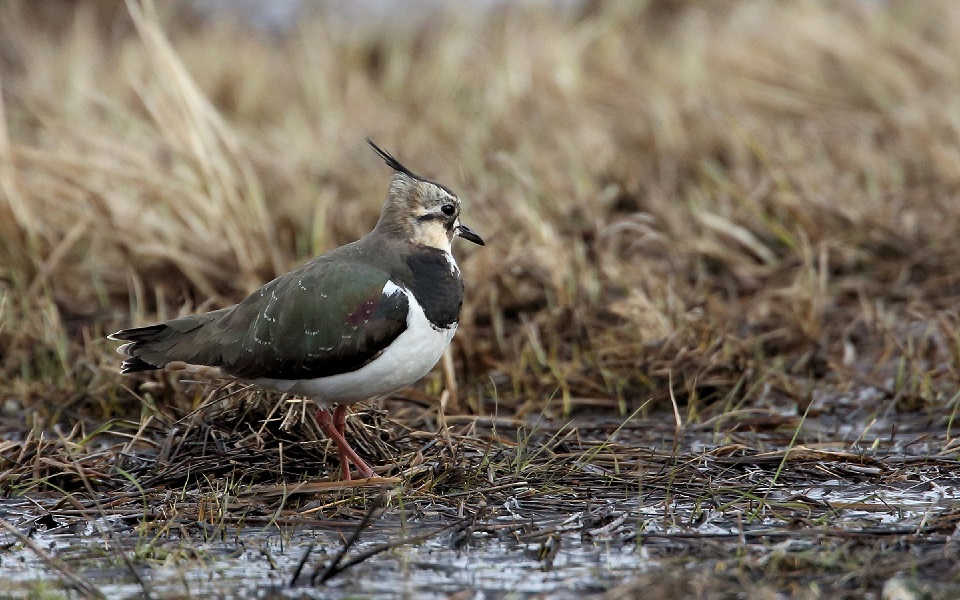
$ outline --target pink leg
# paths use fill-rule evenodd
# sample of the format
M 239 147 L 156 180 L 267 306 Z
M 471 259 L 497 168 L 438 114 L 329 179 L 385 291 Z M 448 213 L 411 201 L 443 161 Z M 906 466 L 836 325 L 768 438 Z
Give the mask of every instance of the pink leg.
M 348 407 L 345 405 L 338 405 L 333 414 L 333 422 L 338 432 L 345 437 L 346 415 L 348 411 Z
M 345 405 L 337 405 L 333 415 L 333 424 L 337 432 L 345 439 L 346 415 L 347 409 Z M 351 480 L 349 465 L 346 454 L 342 448 L 338 445 L 338 453 L 340 461 L 342 478 L 344 480 Z
M 345 426 L 345 415 L 346 407 L 338 407 L 333 418 L 325 408 L 319 408 L 316 417 L 319 425 L 324 434 L 336 444 L 341 464 L 341 472 L 343 480 L 351 480 L 349 463 L 353 463 L 363 477 L 374 477 L 375 473 L 369 465 L 359 457 L 346 440 L 343 434 Z

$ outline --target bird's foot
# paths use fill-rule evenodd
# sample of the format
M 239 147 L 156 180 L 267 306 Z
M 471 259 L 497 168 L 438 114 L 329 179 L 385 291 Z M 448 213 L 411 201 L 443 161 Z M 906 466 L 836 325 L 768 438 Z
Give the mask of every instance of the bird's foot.
M 335 410 L 333 417 L 325 408 L 318 409 L 316 416 L 318 424 L 325 435 L 332 440 L 337 447 L 341 468 L 342 480 L 351 480 L 350 463 L 354 465 L 362 476 L 368 478 L 376 476 L 373 470 L 355 451 L 349 444 L 344 436 L 345 426 L 346 406 L 338 406 Z

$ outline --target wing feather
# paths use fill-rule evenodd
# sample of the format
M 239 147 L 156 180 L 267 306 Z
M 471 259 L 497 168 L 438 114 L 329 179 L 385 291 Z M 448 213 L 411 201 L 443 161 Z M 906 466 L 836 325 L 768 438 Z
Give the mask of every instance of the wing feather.
M 224 344 L 221 368 L 229 373 L 242 378 L 311 379 L 357 370 L 374 359 L 406 329 L 409 306 L 406 295 L 390 284 L 388 274 L 371 267 L 339 269 L 327 264 L 283 279 L 272 286 L 265 286 L 262 301 L 245 308 L 242 302 L 230 319 L 230 330 L 244 332 Z
M 374 359 L 407 328 L 408 296 L 394 285 L 385 271 L 360 263 L 334 264 L 330 261 L 315 261 L 268 283 L 236 306 L 153 325 L 116 332 L 111 338 L 129 341 L 120 350 L 131 357 L 124 362 L 124 372 L 161 368 L 174 361 L 217 367 L 229 374 L 246 379 L 311 379 L 357 370 Z

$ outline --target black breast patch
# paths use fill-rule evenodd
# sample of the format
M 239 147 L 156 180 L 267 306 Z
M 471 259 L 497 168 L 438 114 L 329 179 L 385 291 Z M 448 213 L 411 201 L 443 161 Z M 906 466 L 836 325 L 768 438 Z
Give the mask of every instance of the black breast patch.
M 421 247 L 406 260 L 411 273 L 409 290 L 423 309 L 426 317 L 435 328 L 442 329 L 448 328 L 458 322 L 463 300 L 463 283 L 458 271 L 454 270 L 444 251 L 430 247 Z

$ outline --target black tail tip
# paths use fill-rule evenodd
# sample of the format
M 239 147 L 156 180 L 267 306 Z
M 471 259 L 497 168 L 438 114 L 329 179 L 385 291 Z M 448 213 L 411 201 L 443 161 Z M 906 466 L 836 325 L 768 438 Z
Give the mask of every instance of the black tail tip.
M 113 333 L 107 336 L 108 339 L 116 341 L 129 341 L 134 342 L 151 340 L 157 334 L 166 329 L 166 324 L 162 323 L 147 326 L 124 329 Z
M 121 373 L 125 374 L 144 371 L 156 370 L 160 368 L 160 367 L 150 364 L 138 357 L 131 357 L 123 361 L 121 368 Z

